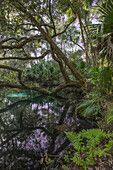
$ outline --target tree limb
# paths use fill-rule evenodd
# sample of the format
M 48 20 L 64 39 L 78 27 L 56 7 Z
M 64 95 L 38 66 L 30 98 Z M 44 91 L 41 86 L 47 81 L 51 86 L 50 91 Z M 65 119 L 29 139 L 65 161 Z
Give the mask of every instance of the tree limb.
M 51 93 L 54 94 L 62 90 L 63 89 L 67 88 L 68 87 L 74 87 L 79 88 L 80 86 L 81 85 L 77 82 L 70 82 L 68 83 L 60 84 L 60 85 L 53 89 Z
M 23 25 L 28 26 L 26 25 L 31 26 L 29 25 L 34 26 L 36 26 L 30 23 L 25 23 L 27 24 L 24 23 L 22 24 L 20 24 L 15 27 L 15 31 L 17 31 L 18 27 L 25 26 Z
M 22 60 L 33 60 L 42 59 L 52 51 L 50 50 L 48 50 L 40 56 L 38 57 L 22 57 L 24 58 L 20 57 L 8 57 L 0 58 L 0 60 L 15 60 L 13 59 Z
M 56 36 L 56 30 L 55 25 L 51 11 L 51 0 L 49 0 L 49 12 L 51 21 L 53 25 L 54 33 Z
M 18 72 L 18 77 L 19 83 L 23 86 L 25 86 L 21 79 L 22 75 L 22 70 L 17 68 L 12 67 L 4 65 L 0 65 L 0 69 L 1 68 L 9 70 Z
M 77 43 L 72 40 L 71 40 L 74 44 L 81 48 L 84 53 L 85 51 L 85 50 L 81 45 Z
M 19 29 L 18 27 L 22 28 L 20 29 L 25 29 L 27 31 L 35 30 L 38 31 L 38 29 L 37 28 L 33 28 L 29 29 L 30 30 L 23 28 L 25 27 L 21 27 L 23 26 L 26 25 L 24 26 L 29 25 L 36 27 L 36 26 L 30 23 L 25 23 L 27 24 L 20 24 L 15 27 L 15 32 L 18 28 Z M 48 27 L 52 29 L 54 29 L 53 26 L 43 23 L 44 24 L 40 24 L 40 26 L 44 26 Z
M 3 87 L 17 88 L 20 89 L 28 89 L 33 90 L 37 92 L 39 92 L 45 94 L 50 94 L 50 92 L 49 91 L 44 89 L 44 88 L 32 86 L 24 85 L 25 86 L 21 85 L 8 82 L 0 81 L 0 86 Z
M 56 61 L 58 62 L 60 69 L 64 78 L 65 82 L 70 82 L 70 80 L 65 68 L 64 69 L 63 63 L 59 56 L 56 57 L 53 50 L 52 46 L 51 45 L 52 54 L 52 58 Z
M 21 48 L 28 43 L 35 40 L 39 40 L 43 39 L 43 36 L 37 35 L 33 36 L 32 36 L 28 38 L 27 37 L 23 37 L 19 39 L 12 37 L 14 38 L 9 38 L 1 41 L 0 43 L 0 49 L 11 49 L 9 50 L 16 49 L 20 49 Z M 11 40 L 16 40 L 18 42 L 23 41 L 19 44 L 13 45 L 1 45 L 2 44 Z
M 68 24 L 67 25 L 63 31 L 59 33 L 58 33 L 55 35 L 51 36 L 51 38 L 53 38 L 60 35 L 64 33 L 68 28 L 76 19 L 77 18 L 73 18 L 73 20 Z

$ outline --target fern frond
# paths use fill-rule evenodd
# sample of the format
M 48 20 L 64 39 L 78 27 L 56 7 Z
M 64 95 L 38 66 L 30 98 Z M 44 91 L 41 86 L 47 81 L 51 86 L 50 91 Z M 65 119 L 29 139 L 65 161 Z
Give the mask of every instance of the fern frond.
M 89 129 L 87 130 L 83 130 L 77 134 L 72 132 L 66 132 L 67 137 L 69 138 L 72 143 L 73 141 L 73 145 L 76 151 L 73 158 L 71 158 L 77 165 L 81 165 L 83 168 L 87 169 L 88 165 L 94 165 L 95 163 L 94 157 L 96 156 L 101 157 L 103 155 L 109 155 L 111 154 L 107 152 L 110 151 L 112 146 L 113 146 L 113 140 L 109 140 L 109 143 L 104 146 L 105 147 L 104 149 L 100 148 L 100 145 L 103 139 L 110 139 L 113 135 L 112 133 L 108 133 L 106 134 L 103 130 L 99 129 Z

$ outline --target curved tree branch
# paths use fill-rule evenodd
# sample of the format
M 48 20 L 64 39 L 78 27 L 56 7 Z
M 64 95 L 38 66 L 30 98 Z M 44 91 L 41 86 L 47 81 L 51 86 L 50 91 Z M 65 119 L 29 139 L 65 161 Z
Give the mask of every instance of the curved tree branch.
M 1 68 L 9 70 L 18 72 L 18 77 L 19 83 L 23 86 L 25 86 L 21 79 L 22 75 L 22 70 L 17 68 L 12 67 L 4 65 L 0 65 L 0 69 Z
M 54 94 L 62 90 L 63 89 L 67 88 L 68 87 L 73 87 L 80 88 L 80 84 L 77 82 L 71 82 L 67 83 L 61 84 L 60 85 L 53 89 L 51 93 Z
M 17 88 L 20 89 L 27 89 L 31 90 L 45 94 L 50 94 L 50 92 L 49 91 L 44 89 L 44 88 L 32 86 L 22 85 L 12 83 L 8 82 L 0 81 L 0 86 L 3 87 Z
M 59 33 L 57 33 L 57 34 L 52 36 L 51 38 L 53 38 L 62 34 L 65 32 L 66 32 L 66 31 L 71 24 L 76 20 L 76 18 L 72 18 L 74 19 L 68 24 L 67 25 L 63 31 Z
M 13 49 L 19 49 L 23 48 L 23 46 L 30 42 L 31 42 L 35 40 L 39 40 L 43 39 L 43 36 L 37 35 L 33 36 L 32 36 L 28 38 L 27 37 L 23 37 L 19 39 L 12 37 L 14 38 L 9 38 L 1 41 L 0 43 L 0 49 L 8 49 L 12 50 Z M 19 43 L 15 45 L 1 45 L 2 44 L 7 42 L 11 40 L 15 40 L 13 43 L 16 41 Z
M 0 60 L 15 60 L 13 59 L 22 60 L 33 60 L 42 59 L 47 55 L 52 52 L 50 51 L 52 50 L 48 50 L 40 56 L 38 57 L 22 57 L 24 58 L 20 57 L 8 57 L 0 58 Z

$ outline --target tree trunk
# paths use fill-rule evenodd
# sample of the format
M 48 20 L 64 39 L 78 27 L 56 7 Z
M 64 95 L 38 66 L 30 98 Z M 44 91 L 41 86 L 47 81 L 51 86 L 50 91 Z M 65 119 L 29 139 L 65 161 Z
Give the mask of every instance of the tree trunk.
M 85 40 L 82 27 L 82 22 L 79 12 L 77 12 L 79 22 L 82 36 L 82 38 L 85 50 L 86 56 L 86 62 L 88 65 L 89 59 L 88 52 L 86 42 L 85 44 Z
M 59 58 L 63 60 L 66 65 L 67 65 L 71 72 L 78 81 L 79 81 L 82 87 L 84 84 L 84 80 L 80 73 L 76 70 L 72 64 L 65 55 L 60 49 L 53 41 L 51 37 L 43 30 L 37 20 L 30 14 L 29 15 L 29 16 L 31 20 L 37 27 L 48 42 L 52 47 L 53 48 L 55 53 L 56 53 L 57 56 L 59 56 Z
M 76 70 L 72 64 L 65 55 L 60 49 L 54 42 L 50 36 L 51 35 L 48 35 L 45 31 L 40 25 L 38 21 L 29 13 L 20 1 L 18 1 L 14 0 L 13 3 L 15 2 L 15 7 L 25 14 L 27 16 L 28 16 L 31 21 L 39 30 L 42 34 L 42 35 L 49 44 L 50 44 L 54 51 L 57 56 L 58 57 L 62 60 L 63 60 L 66 65 L 67 65 L 71 72 L 74 76 L 79 82 L 82 87 L 83 87 L 85 82 L 83 78 L 80 73 Z M 16 3 L 19 2 L 19 4 Z

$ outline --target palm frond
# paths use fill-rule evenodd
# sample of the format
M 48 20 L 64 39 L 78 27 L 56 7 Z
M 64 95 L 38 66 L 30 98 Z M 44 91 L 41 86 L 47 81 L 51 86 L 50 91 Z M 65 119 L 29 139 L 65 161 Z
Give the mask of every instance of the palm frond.
M 99 113 L 99 109 L 100 109 L 97 103 L 95 103 L 95 100 L 91 99 L 93 100 L 86 100 L 82 103 L 80 105 L 78 108 L 78 111 L 84 116 L 88 116 L 95 115 Z
M 105 34 L 113 32 L 113 0 L 108 0 L 108 1 L 100 6 L 98 5 L 100 13 L 101 13 L 103 18 L 104 18 L 103 22 L 104 28 L 104 33 L 107 33 Z

